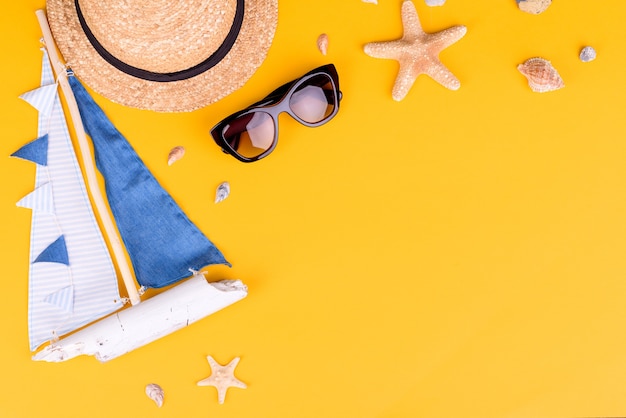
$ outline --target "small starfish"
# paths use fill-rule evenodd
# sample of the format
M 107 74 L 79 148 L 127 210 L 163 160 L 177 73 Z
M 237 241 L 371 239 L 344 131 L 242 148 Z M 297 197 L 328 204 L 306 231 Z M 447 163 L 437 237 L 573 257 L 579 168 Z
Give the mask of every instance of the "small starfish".
M 197 383 L 198 386 L 213 386 L 217 388 L 218 394 L 218 402 L 223 405 L 227 389 L 230 387 L 247 388 L 246 384 L 237 379 L 234 375 L 234 370 L 240 359 L 238 356 L 225 366 L 218 364 L 211 356 L 207 356 L 207 359 L 210 365 L 212 372 L 210 376 L 202 380 Z
M 392 95 L 393 99 L 400 101 L 405 97 L 416 79 L 421 74 L 426 74 L 445 87 L 456 91 L 460 86 L 460 81 L 439 61 L 439 55 L 441 51 L 459 40 L 466 34 L 467 28 L 461 25 L 452 27 L 436 33 L 427 33 L 423 31 L 414 5 L 411 0 L 405 0 L 402 5 L 402 18 L 404 33 L 401 39 L 385 42 L 375 42 L 366 44 L 364 48 L 365 53 L 371 57 L 397 60 L 400 64 L 400 69 L 393 88 Z

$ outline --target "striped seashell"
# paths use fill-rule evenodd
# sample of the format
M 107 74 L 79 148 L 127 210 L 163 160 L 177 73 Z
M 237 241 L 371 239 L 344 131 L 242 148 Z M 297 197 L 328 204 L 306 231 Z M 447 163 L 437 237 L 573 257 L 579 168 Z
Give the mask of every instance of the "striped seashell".
M 185 148 L 181 146 L 177 146 L 173 148 L 172 149 L 168 155 L 168 165 L 171 165 L 170 166 L 175 162 L 179 160 L 184 156 L 185 152 Z
M 517 69 L 527 78 L 530 88 L 535 92 L 546 92 L 556 90 L 564 87 L 564 82 L 556 70 L 549 61 L 538 57 L 537 57 L 526 60 L 523 64 L 518 65 Z
M 318 50 L 325 56 L 327 55 L 328 47 L 329 42 L 328 35 L 324 33 L 323 33 L 321 34 L 320 34 L 317 40 L 317 42 Z
M 160 407 L 163 405 L 164 397 L 164 392 L 162 388 L 157 384 L 152 383 L 147 385 L 145 389 L 147 396 L 155 402 L 158 407 Z

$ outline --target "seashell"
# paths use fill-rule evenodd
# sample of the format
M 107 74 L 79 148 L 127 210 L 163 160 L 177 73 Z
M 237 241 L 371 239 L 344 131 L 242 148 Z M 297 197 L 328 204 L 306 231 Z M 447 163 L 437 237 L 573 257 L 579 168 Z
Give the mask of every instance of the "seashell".
M 551 0 L 516 0 L 519 9 L 527 13 L 534 14 L 539 14 L 545 11 L 551 4 Z
M 594 48 L 590 46 L 585 46 L 581 51 L 579 57 L 582 62 L 588 62 L 593 61 L 596 57 L 596 52 Z
M 147 385 L 145 389 L 147 396 L 155 402 L 158 407 L 160 407 L 163 405 L 164 397 L 164 392 L 162 388 L 157 384 L 152 383 Z
M 319 50 L 324 56 L 327 55 L 328 48 L 328 44 L 329 40 L 328 39 L 328 35 L 324 33 L 321 33 L 317 39 L 317 46 Z
M 377 4 L 378 4 L 377 0 L 362 0 L 362 2 L 366 3 Z
M 446 0 L 425 0 L 425 1 L 427 5 L 432 7 L 435 6 L 443 6 Z
M 536 92 L 546 92 L 556 90 L 564 87 L 564 82 L 556 70 L 551 64 L 550 61 L 537 57 L 529 59 L 522 64 L 518 65 L 517 69 L 528 79 L 528 83 L 531 89 Z
M 228 182 L 222 182 L 217 188 L 215 200 L 215 203 L 218 203 L 222 201 L 228 197 L 230 193 L 230 186 Z
M 181 146 L 177 146 L 173 148 L 172 148 L 168 155 L 168 165 L 171 165 L 170 166 L 175 162 L 179 160 L 184 156 L 185 152 L 185 148 Z

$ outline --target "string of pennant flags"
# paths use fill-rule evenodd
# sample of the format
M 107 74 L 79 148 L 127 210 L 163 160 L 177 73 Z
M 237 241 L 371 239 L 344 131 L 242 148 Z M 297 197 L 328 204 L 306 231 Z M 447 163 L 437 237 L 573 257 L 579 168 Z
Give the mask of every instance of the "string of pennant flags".
M 118 309 L 121 305 L 114 267 L 87 196 L 84 182 L 72 146 L 49 60 L 44 49 L 41 86 L 19 96 L 39 112 L 38 137 L 10 155 L 36 164 L 35 185 L 34 190 L 17 202 L 17 206 L 32 209 L 31 241 L 29 275 L 29 330 L 31 351 L 45 342 Z M 73 279 L 78 276 L 86 276 L 92 278 L 78 282 Z M 101 280 L 108 276 L 113 280 Z

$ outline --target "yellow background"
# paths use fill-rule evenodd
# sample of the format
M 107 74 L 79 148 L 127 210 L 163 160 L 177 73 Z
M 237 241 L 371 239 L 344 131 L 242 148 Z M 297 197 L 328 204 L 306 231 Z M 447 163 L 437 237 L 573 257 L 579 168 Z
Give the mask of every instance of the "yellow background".
M 30 211 L 14 206 L 34 185 L 35 165 L 7 156 L 36 136 L 36 112 L 16 96 L 38 86 L 40 69 L 39 31 L 34 11 L 44 6 L 44 0 L 4 1 L 1 19 L 1 193 L 2 320 L 0 417 L 458 417 L 543 417 L 626 416 L 626 244 L 625 3 L 621 1 L 558 0 L 541 16 L 519 12 L 514 0 L 448 0 L 444 7 L 430 8 L 421 0 L 414 1 L 425 30 L 431 32 L 464 23 L 469 33 L 441 54 L 442 61 L 461 81 L 460 91 L 449 91 L 423 75 L 402 102 L 393 102 L 390 92 L 399 66 L 393 61 L 370 58 L 362 52 L 364 43 L 401 37 L 400 0 L 380 0 L 378 6 L 355 0 L 280 0 L 278 29 L 266 61 L 242 89 L 213 105 L 188 114 L 161 114 L 118 106 L 98 95 L 93 96 L 184 210 L 226 255 L 234 267 L 208 267 L 209 279 L 240 278 L 250 287 L 248 298 L 190 327 L 106 364 L 85 356 L 60 364 L 31 362 L 27 334 L 27 294 Z M 266 160 L 246 165 L 219 151 L 207 131 L 223 117 L 255 101 L 279 85 L 329 61 L 337 66 L 344 98 L 333 122 L 312 130 L 282 116 L 279 145 Z M 533 93 L 515 66 L 534 55 L 549 58 L 565 80 L 565 89 L 543 94 Z M 228 390 L 225 404 L 219 406 L 215 389 L 195 385 L 210 374 L 207 354 L 223 364 L 240 355 L 236 374 L 249 388 Z M 154 382 L 166 389 L 165 405 L 159 410 L 144 394 L 144 385 Z M 213 204 L 215 189 L 222 180 L 231 182 L 232 195 L 221 204 Z M 184 158 L 171 167 L 166 164 L 168 150 L 179 144 L 188 150 Z M 582 64 L 577 53 L 587 44 L 598 51 L 597 61 Z M 326 58 L 317 51 L 316 37 L 328 32 L 331 44 Z

